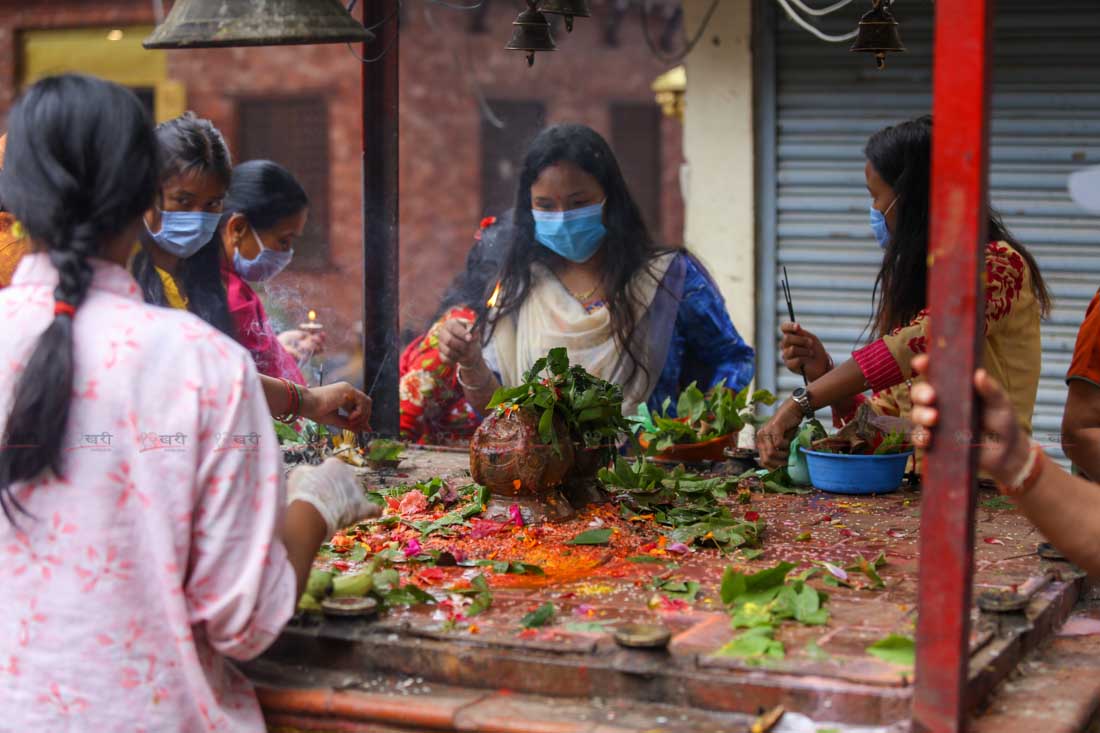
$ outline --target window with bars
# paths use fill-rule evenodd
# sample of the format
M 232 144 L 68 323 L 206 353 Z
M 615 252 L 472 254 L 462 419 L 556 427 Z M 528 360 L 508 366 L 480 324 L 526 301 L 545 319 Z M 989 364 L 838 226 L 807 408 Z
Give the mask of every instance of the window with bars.
M 303 236 L 295 245 L 295 255 L 291 268 L 322 269 L 330 264 L 329 232 L 330 170 L 328 138 L 328 101 L 321 95 L 306 96 L 243 99 L 238 101 L 238 161 L 268 159 L 277 162 L 293 173 L 305 190 L 310 200 L 310 213 Z

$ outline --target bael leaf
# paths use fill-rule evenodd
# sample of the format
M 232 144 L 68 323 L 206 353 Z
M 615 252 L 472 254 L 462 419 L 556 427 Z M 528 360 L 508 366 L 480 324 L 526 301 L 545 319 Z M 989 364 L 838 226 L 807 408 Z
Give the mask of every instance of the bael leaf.
M 612 529 L 595 529 L 586 531 L 579 534 L 572 539 L 566 542 L 567 545 L 604 545 L 609 544 L 612 533 Z
M 716 652 L 714 656 L 724 656 L 748 659 L 767 657 L 781 659 L 786 655 L 782 643 L 777 641 L 773 637 L 774 629 L 769 626 L 759 626 L 750 629 L 738 635 Z
M 910 667 L 915 666 L 915 643 L 912 638 L 895 634 L 891 634 L 877 641 L 866 649 L 868 653 L 878 658 L 893 664 Z
M 522 628 L 538 628 L 543 626 L 553 618 L 557 610 L 552 602 L 547 602 L 540 606 L 535 610 L 525 615 L 520 621 Z

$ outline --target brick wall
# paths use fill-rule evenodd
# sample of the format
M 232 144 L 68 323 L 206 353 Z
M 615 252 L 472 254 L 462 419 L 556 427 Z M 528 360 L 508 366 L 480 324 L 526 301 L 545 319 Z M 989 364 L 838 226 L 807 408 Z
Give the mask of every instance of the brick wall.
M 635 15 L 625 20 L 617 49 L 603 44 L 601 3 L 593 2 L 596 18 L 577 20 L 573 34 L 557 33 L 559 52 L 541 55 L 529 70 L 522 54 L 504 51 L 515 15 L 512 3 L 493 1 L 487 20 L 488 34 L 468 33 L 469 15 L 416 0 L 406 4 L 401 35 L 400 125 L 401 311 L 403 327 L 419 328 L 433 309 L 446 283 L 461 266 L 480 217 L 480 109 L 469 85 L 474 78 L 489 98 L 542 100 L 550 122 L 583 122 L 609 136 L 609 102 L 619 100 L 652 100 L 649 83 L 667 67 L 649 54 Z M 214 121 L 236 148 L 235 101 L 241 97 L 319 93 L 329 101 L 331 176 L 329 215 L 333 269 L 325 274 L 288 273 L 277 280 L 282 293 L 298 293 L 301 308 L 290 307 L 292 317 L 313 306 L 330 329 L 334 345 L 350 344 L 361 306 L 360 187 L 360 66 L 344 45 L 169 52 L 169 74 L 186 85 L 189 107 Z M 60 0 L 36 4 L 0 0 L 0 115 L 10 106 L 17 78 L 17 30 L 24 28 L 104 26 L 152 22 L 150 4 L 144 0 L 99 0 L 95 3 Z M 663 120 L 662 239 L 676 244 L 682 240 L 683 215 L 678 183 L 681 148 L 680 122 Z

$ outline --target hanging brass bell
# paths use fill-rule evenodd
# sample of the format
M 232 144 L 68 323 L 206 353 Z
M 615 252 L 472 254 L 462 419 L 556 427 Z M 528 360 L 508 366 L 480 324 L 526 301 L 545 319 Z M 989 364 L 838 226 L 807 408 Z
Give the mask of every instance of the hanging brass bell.
M 872 9 L 861 17 L 858 26 L 858 36 L 850 48 L 851 52 L 874 53 L 877 68 L 881 70 L 885 67 L 885 57 L 887 53 L 897 53 L 907 51 L 901 42 L 898 23 L 888 8 L 889 0 L 873 0 Z
M 535 52 L 557 51 L 556 45 L 551 34 L 550 25 L 544 14 L 538 11 L 535 2 L 528 0 L 528 8 L 521 13 L 513 23 L 514 28 L 511 40 L 506 46 L 505 50 L 522 51 L 527 53 L 528 66 L 533 66 Z
M 358 43 L 370 41 L 375 36 L 346 10 L 340 0 L 226 0 L 177 0 L 165 19 L 143 43 L 144 48 L 163 49 L 338 43 Z
M 588 0 L 542 0 L 538 8 L 543 14 L 563 15 L 567 32 L 573 32 L 573 21 L 575 17 L 591 18 L 591 12 L 589 7 Z

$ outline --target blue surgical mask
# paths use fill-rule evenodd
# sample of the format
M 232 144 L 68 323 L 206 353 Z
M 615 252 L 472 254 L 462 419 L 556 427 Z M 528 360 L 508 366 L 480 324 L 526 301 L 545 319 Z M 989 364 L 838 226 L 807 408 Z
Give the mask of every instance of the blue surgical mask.
M 598 250 L 607 232 L 603 222 L 603 202 L 594 205 L 562 212 L 552 212 L 532 210 L 535 226 L 535 238 L 539 243 L 566 259 L 576 263 L 584 263 L 593 257 Z
M 181 259 L 189 259 L 212 239 L 216 231 L 222 215 L 217 213 L 182 211 L 161 211 L 161 230 L 154 233 L 149 229 L 149 233 L 161 249 Z
M 289 265 L 293 257 L 293 249 L 282 251 L 266 248 L 255 230 L 250 226 L 251 233 L 260 250 L 258 255 L 252 259 L 246 259 L 241 255 L 239 247 L 234 253 L 234 269 L 245 281 L 260 282 L 273 278 Z
M 885 216 L 893 207 L 897 200 L 896 196 L 895 198 L 887 208 L 885 212 L 881 212 L 876 209 L 873 204 L 870 207 L 870 225 L 875 236 L 881 248 L 885 249 L 890 239 L 890 235 Z

